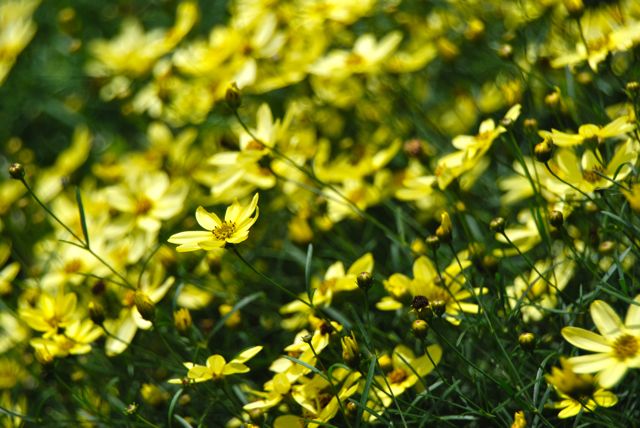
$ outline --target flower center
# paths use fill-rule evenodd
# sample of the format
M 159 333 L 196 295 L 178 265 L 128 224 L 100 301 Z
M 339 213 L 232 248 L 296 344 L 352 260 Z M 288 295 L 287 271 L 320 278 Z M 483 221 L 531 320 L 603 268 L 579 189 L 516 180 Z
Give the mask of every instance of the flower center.
M 601 177 L 600 176 L 604 171 L 604 169 L 600 166 L 595 166 L 592 170 L 583 171 L 582 175 L 585 180 L 590 183 L 595 183 L 599 181 Z
M 616 339 L 613 345 L 615 357 L 622 361 L 628 358 L 635 357 L 640 349 L 637 337 L 627 334 L 621 336 Z
M 127 290 L 123 298 L 122 297 L 122 302 L 123 306 L 127 307 L 131 307 L 134 306 L 135 302 L 135 292 L 131 290 Z
M 213 229 L 212 233 L 216 239 L 221 240 L 225 240 L 229 238 L 234 234 L 236 230 L 236 226 L 234 222 L 223 221 L 221 225 Z
M 148 198 L 144 197 L 136 202 L 136 214 L 141 215 L 145 214 L 149 211 L 150 211 L 152 207 L 152 203 Z
M 65 273 L 70 273 L 68 274 L 79 272 L 82 267 L 82 261 L 78 259 L 71 259 L 65 264 L 63 269 Z
M 403 381 L 407 378 L 407 373 L 401 368 L 395 368 L 395 369 L 391 371 L 388 375 L 388 380 L 389 378 L 390 383 L 395 384 L 401 383 Z

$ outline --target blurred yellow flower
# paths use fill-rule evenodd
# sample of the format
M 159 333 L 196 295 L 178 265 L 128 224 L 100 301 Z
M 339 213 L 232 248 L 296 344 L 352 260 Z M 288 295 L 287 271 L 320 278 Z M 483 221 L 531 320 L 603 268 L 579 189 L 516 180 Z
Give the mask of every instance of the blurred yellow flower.
M 615 394 L 606 390 L 598 384 L 597 378 L 591 375 L 585 374 L 578 374 L 574 372 L 571 363 L 565 358 L 561 357 L 560 361 L 561 367 L 552 367 L 552 373 L 545 376 L 548 384 L 552 386 L 561 400 L 552 404 L 551 407 L 557 409 L 562 409 L 557 416 L 562 419 L 575 416 L 581 411 L 592 412 L 597 406 L 604 407 L 611 407 L 615 405 L 618 400 Z

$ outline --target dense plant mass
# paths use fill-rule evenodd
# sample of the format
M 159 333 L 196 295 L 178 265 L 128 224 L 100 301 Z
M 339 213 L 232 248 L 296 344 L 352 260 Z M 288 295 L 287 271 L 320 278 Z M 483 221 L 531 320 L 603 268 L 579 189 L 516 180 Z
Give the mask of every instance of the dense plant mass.
M 0 0 L 0 168 L 0 426 L 264 427 L 465 426 L 475 427 L 636 426 L 640 415 L 640 220 L 640 129 L 640 2 L 633 0 L 449 1 L 389 0 L 72 1 Z

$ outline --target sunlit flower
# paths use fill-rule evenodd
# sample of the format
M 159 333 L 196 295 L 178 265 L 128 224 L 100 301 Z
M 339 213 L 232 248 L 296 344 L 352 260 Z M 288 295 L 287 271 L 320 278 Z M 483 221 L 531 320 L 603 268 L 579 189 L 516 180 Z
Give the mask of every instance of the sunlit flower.
M 624 376 L 629 368 L 640 368 L 640 295 L 637 295 L 629 307 L 624 324 L 616 313 L 606 302 L 599 300 L 594 301 L 590 307 L 591 316 L 600 334 L 576 327 L 566 327 L 562 329 L 562 335 L 568 342 L 577 347 L 594 353 L 595 354 L 573 357 L 568 360 L 576 373 L 598 373 L 599 384 L 604 388 L 610 388 L 617 384 Z
M 167 240 L 172 243 L 178 244 L 177 251 L 182 252 L 196 251 L 202 249 L 207 250 L 211 250 L 223 247 L 227 244 L 236 244 L 245 241 L 248 237 L 249 230 L 258 218 L 258 194 L 256 193 L 249 205 L 243 206 L 237 201 L 227 208 L 223 222 L 215 213 L 209 212 L 200 206 L 196 211 L 196 218 L 198 222 L 206 231 L 193 231 L 181 232 L 173 235 Z
M 604 126 L 600 126 L 593 124 L 585 124 L 580 126 L 577 134 L 565 133 L 552 128 L 552 132 L 546 131 L 539 131 L 540 136 L 544 138 L 550 138 L 554 145 L 561 147 L 567 147 L 579 145 L 591 140 L 597 144 L 602 144 L 606 139 L 615 137 L 624 136 L 635 129 L 635 124 L 630 122 L 628 116 L 621 116 Z
M 244 363 L 253 357 L 262 350 L 262 346 L 257 346 L 248 349 L 242 352 L 232 359 L 228 363 L 223 356 L 216 354 L 209 357 L 206 361 L 206 365 L 204 366 L 185 361 L 184 366 L 189 370 L 185 378 L 178 378 L 167 381 L 174 384 L 195 383 L 204 382 L 210 380 L 219 380 L 226 376 L 239 373 L 246 373 L 251 370 Z

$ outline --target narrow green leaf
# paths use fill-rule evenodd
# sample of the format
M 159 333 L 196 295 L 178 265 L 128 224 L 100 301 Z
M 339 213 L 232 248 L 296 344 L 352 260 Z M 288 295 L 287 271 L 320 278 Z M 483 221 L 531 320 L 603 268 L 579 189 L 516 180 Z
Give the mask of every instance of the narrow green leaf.
M 76 187 L 76 199 L 78 206 L 79 211 L 82 230 L 85 241 L 86 247 L 89 248 L 90 244 L 88 231 L 87 227 L 85 214 L 80 191 L 79 187 Z
M 184 391 L 184 389 L 179 389 L 174 395 L 171 401 L 169 406 L 167 419 L 168 423 L 168 427 L 171 428 L 172 426 L 173 414 L 176 406 L 178 402 L 178 400 Z
M 375 370 L 376 360 L 376 356 L 372 355 L 363 392 L 360 400 L 360 404 L 358 408 L 358 412 L 356 422 L 356 428 L 359 428 L 362 418 L 363 412 L 365 408 L 373 378 Z
M 305 263 L 305 283 L 307 295 L 310 303 L 313 302 L 313 291 L 311 288 L 311 265 L 313 254 L 313 245 L 310 243 L 308 246 Z

